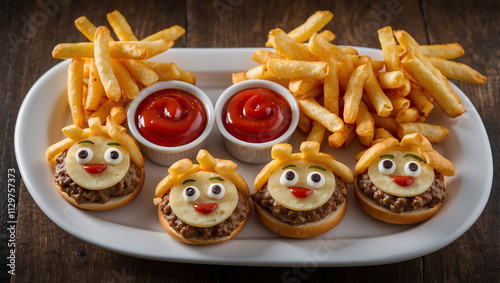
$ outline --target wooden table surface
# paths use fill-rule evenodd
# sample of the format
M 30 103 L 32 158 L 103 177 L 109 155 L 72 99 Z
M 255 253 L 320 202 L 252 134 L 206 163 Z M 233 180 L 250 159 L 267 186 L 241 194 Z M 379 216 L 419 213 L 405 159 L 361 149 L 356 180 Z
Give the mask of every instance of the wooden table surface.
M 10 251 L 8 240 L 15 237 L 15 275 L 9 278 L 14 282 L 182 282 L 277 282 L 381 281 L 398 282 L 493 282 L 500 277 L 498 218 L 499 210 L 499 173 L 494 174 L 492 193 L 480 218 L 464 235 L 449 245 L 429 255 L 398 263 L 365 267 L 319 268 L 296 265 L 291 267 L 247 267 L 187 264 L 139 259 L 115 253 L 82 241 L 59 228 L 39 209 L 22 182 L 15 158 L 13 136 L 17 113 L 25 95 L 39 77 L 61 60 L 51 58 L 51 50 L 57 43 L 85 41 L 72 24 L 76 18 L 84 14 L 96 24 L 106 24 L 106 14 L 116 9 L 123 13 L 139 38 L 175 24 L 183 26 L 188 32 L 176 42 L 176 47 L 263 47 L 269 30 L 278 26 L 288 32 L 317 10 L 328 10 L 334 13 L 334 20 L 326 27 L 336 34 L 335 44 L 340 44 L 380 48 L 376 33 L 377 29 L 387 25 L 407 31 L 423 44 L 459 42 L 467 52 L 459 61 L 472 66 L 488 78 L 488 82 L 481 86 L 459 82 L 455 82 L 468 96 L 481 116 L 489 136 L 495 165 L 499 168 L 500 152 L 500 110 L 500 6 L 498 1 L 456 1 L 405 0 L 367 1 L 358 0 L 342 1 L 281 1 L 259 0 L 169 1 L 109 1 L 43 0 L 39 1 L 3 1 L 0 5 L 0 29 L 4 43 L 0 46 L 1 77 L 1 137 L 1 182 L 5 188 L 7 184 L 14 181 L 17 193 L 10 197 L 5 190 L 0 196 L 1 240 L 2 257 L 1 262 L 2 279 L 9 280 L 8 267 Z M 17 214 L 16 233 L 12 236 L 7 212 L 9 200 L 16 202 Z

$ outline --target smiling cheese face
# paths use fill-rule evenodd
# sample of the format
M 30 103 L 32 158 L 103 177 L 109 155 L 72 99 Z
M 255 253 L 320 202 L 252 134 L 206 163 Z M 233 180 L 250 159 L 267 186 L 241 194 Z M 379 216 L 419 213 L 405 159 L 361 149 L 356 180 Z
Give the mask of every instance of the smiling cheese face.
M 85 138 L 71 146 L 67 152 L 66 161 L 66 169 L 72 180 L 80 186 L 90 190 L 101 190 L 113 186 L 123 179 L 128 171 L 130 164 L 130 159 L 129 152 L 122 146 L 108 137 L 99 136 Z
M 422 158 L 418 156 L 418 152 L 409 148 L 393 148 L 382 152 L 368 167 L 368 174 L 372 183 L 386 193 L 401 197 L 410 197 L 422 194 L 431 186 L 434 180 L 434 169 L 424 162 Z
M 238 191 L 233 183 L 228 179 L 217 173 L 205 171 L 199 171 L 183 177 L 178 180 L 170 191 L 170 199 L 171 207 L 175 215 L 187 224 L 198 227 L 210 227 L 218 224 L 224 221 L 232 214 L 238 203 Z
M 275 200 L 286 208 L 298 211 L 305 211 L 314 209 L 320 207 L 330 199 L 335 189 L 335 177 L 332 171 L 320 166 L 305 160 L 297 160 L 286 164 L 281 168 L 276 169 L 269 177 L 268 186 L 268 191 Z

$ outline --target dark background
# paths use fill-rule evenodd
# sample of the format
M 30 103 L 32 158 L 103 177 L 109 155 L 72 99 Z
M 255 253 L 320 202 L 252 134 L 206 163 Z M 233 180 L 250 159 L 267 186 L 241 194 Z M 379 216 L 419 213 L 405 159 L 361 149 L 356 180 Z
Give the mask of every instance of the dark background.
M 406 30 L 421 44 L 459 42 L 467 53 L 457 61 L 470 65 L 488 77 L 488 82 L 481 86 L 455 82 L 469 97 L 481 116 L 489 136 L 496 169 L 499 164 L 499 132 L 500 52 L 500 6 L 498 1 L 446 1 L 414 0 L 364 1 L 360 0 L 340 1 L 264 1 L 238 0 L 193 1 L 112 1 L 42 0 L 38 1 L 2 1 L 0 5 L 0 33 L 3 39 L 0 48 L 1 73 L 0 78 L 1 151 L 0 177 L 3 190 L 0 194 L 0 272 L 2 281 L 29 282 L 59 282 L 63 281 L 88 282 L 231 282 L 237 280 L 243 282 L 329 282 L 334 281 L 351 282 L 364 281 L 414 282 L 494 282 L 500 277 L 498 218 L 499 174 L 495 173 L 492 191 L 487 206 L 479 219 L 464 235 L 448 246 L 431 254 L 408 261 L 387 265 L 366 267 L 320 268 L 295 266 L 286 268 L 198 265 L 151 261 L 116 254 L 79 240 L 60 229 L 38 208 L 23 184 L 16 164 L 13 142 L 14 128 L 18 111 L 24 97 L 30 88 L 41 75 L 60 61 L 51 57 L 52 49 L 57 43 L 87 41 L 72 24 L 76 18 L 84 14 L 96 25 L 106 25 L 106 14 L 116 9 L 125 16 L 138 38 L 176 24 L 183 26 L 188 32 L 175 43 L 175 47 L 246 47 L 263 46 L 269 30 L 278 27 L 288 31 L 300 24 L 316 10 L 331 10 L 335 15 L 333 20 L 327 27 L 337 35 L 333 43 L 380 48 L 376 31 L 386 25 Z M 9 169 L 15 170 L 17 230 L 16 235 L 16 275 L 11 278 L 7 273 L 8 240 L 7 185 L 9 181 Z

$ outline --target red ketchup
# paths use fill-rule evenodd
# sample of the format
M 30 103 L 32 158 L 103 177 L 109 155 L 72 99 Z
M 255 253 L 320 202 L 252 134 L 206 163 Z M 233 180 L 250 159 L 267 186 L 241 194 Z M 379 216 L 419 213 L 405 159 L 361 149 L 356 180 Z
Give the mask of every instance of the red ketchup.
M 288 129 L 291 123 L 292 117 L 291 109 L 287 101 L 280 95 L 270 90 L 262 88 L 252 88 L 240 92 L 232 96 L 227 102 L 222 112 L 222 120 L 225 128 L 232 136 L 243 141 L 255 143 L 262 143 L 274 140 L 284 134 Z
M 136 111 L 135 122 L 139 132 L 145 139 L 157 145 L 171 147 L 185 145 L 197 139 L 203 132 L 207 124 L 207 115 L 202 101 L 193 95 L 185 91 L 177 89 L 164 89 L 151 94 L 140 103 Z

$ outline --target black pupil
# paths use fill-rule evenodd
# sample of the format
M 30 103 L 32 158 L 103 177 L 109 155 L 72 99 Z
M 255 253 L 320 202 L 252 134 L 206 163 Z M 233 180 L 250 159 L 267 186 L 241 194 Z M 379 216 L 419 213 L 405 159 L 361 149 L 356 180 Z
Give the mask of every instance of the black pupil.
M 85 150 L 83 150 L 78 153 L 78 157 L 81 159 L 83 159 L 87 158 L 88 154 L 89 153 Z
M 113 151 L 110 153 L 110 157 L 113 159 L 118 159 L 119 157 L 119 153 L 117 151 Z
M 412 162 L 413 163 L 410 163 L 408 168 L 412 171 L 417 171 L 418 169 L 418 165 L 416 163 Z
M 220 194 L 221 192 L 221 187 L 218 185 L 214 185 L 212 188 L 212 192 L 215 194 Z
M 383 165 L 384 168 L 389 169 L 392 167 L 392 162 L 389 160 L 384 160 Z
M 317 173 L 315 173 L 311 175 L 311 180 L 315 182 L 320 182 L 321 180 L 321 175 Z
M 186 193 L 187 196 L 193 196 L 195 193 L 195 189 L 191 187 L 190 187 L 188 188 L 187 188 L 185 193 Z
M 292 171 L 287 171 L 285 175 L 285 178 L 290 181 L 294 179 L 295 177 L 295 173 Z

